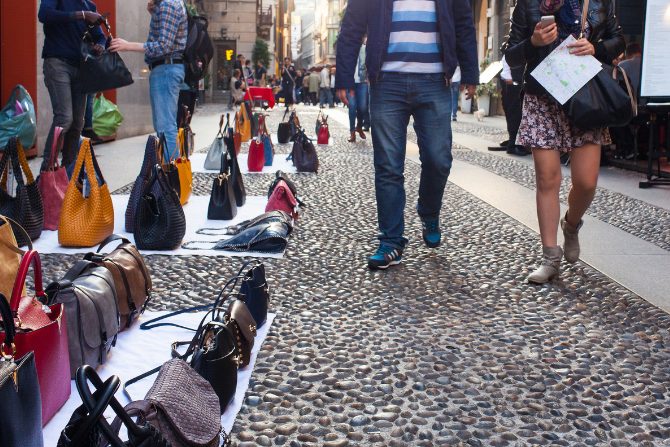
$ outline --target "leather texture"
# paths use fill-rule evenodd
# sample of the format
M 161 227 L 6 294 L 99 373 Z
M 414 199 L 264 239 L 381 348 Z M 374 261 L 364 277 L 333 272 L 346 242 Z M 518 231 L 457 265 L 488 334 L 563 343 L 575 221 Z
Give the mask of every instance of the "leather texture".
M 204 164 L 204 170 L 220 170 L 221 166 L 221 157 L 226 149 L 226 146 L 224 142 L 224 137 L 227 133 L 229 128 L 229 114 L 221 114 L 219 125 L 219 130 L 208 151 Z M 225 128 L 223 127 L 225 122 Z
M 241 137 L 241 142 L 247 142 L 252 139 L 251 122 L 249 112 L 246 107 L 245 103 L 242 103 L 238 112 L 236 116 L 236 126 L 238 127 Z
M 263 168 L 265 165 L 265 151 L 263 143 L 260 138 L 254 138 L 251 142 L 249 146 L 248 161 L 248 168 L 249 172 L 262 172 Z
M 296 135 L 291 154 L 294 166 L 295 166 L 298 172 L 311 172 L 316 173 L 318 172 L 319 164 L 318 156 L 315 148 L 311 140 L 306 136 L 301 129 Z
M 227 227 L 224 231 L 223 235 L 236 235 L 247 229 L 260 224 L 264 224 L 274 222 L 278 222 L 287 224 L 289 228 L 289 234 L 293 229 L 293 220 L 290 215 L 283 211 L 276 210 L 276 211 L 267 212 L 255 217 L 255 218 L 241 222 L 238 224 Z M 209 235 L 219 235 L 223 233 L 217 232 L 211 232 L 206 229 L 200 229 L 195 233 Z M 213 231 L 215 231 L 219 229 L 211 229 Z
M 280 170 L 275 173 L 275 178 L 269 187 L 267 197 L 269 199 L 280 181 L 284 181 L 297 201 L 300 206 L 306 206 L 300 199 L 298 195 L 297 187 L 295 184 L 283 171 Z
M 109 352 L 116 342 L 116 337 L 119 330 L 119 313 L 117 302 L 116 291 L 112 275 L 107 268 L 99 266 L 92 262 L 84 260 L 78 262 L 68 271 L 63 279 L 51 283 L 47 288 L 47 294 L 49 298 L 49 304 L 64 304 L 67 319 L 70 323 L 68 327 L 69 355 L 70 373 L 73 378 L 77 369 L 86 364 L 96 367 L 105 362 Z
M 298 202 L 288 185 L 284 180 L 280 180 L 275 186 L 264 211 L 269 212 L 277 210 L 282 211 L 290 215 L 294 219 L 298 219 L 299 215 L 297 210 L 298 206 Z
M 50 161 L 47 169 L 40 172 L 38 179 L 38 186 L 42 200 L 44 212 L 44 229 L 49 230 L 58 230 L 62 206 L 69 181 L 65 167 L 59 164 L 58 157 L 63 141 L 62 127 L 55 127 L 54 130 L 52 147 L 50 153 Z
M 290 132 L 291 130 L 290 124 L 287 122 L 283 122 L 279 124 L 278 129 L 277 135 L 279 144 L 285 144 L 289 143 L 291 136 Z
M 111 52 L 106 49 L 100 54 L 91 51 L 92 45 L 86 42 L 86 34 L 81 44 L 82 58 L 79 71 L 79 78 L 80 88 L 83 93 L 92 94 L 106 90 L 121 88 L 130 85 L 134 82 L 131 74 L 120 55 L 116 52 Z M 106 46 L 109 46 L 109 38 Z M 109 27 L 107 24 L 107 29 L 109 33 Z
M 10 298 L 17 275 L 22 256 L 21 252 L 18 247 L 12 228 L 9 221 L 5 217 L 0 215 L 0 293 L 4 295 L 6 299 Z
M 234 334 L 240 358 L 240 366 L 243 367 L 249 365 L 257 331 L 256 323 L 244 302 L 235 298 L 231 303 L 223 316 L 223 322 L 229 324 Z M 220 317 L 216 317 L 220 320 Z
M 233 185 L 228 160 L 227 153 L 222 153 L 221 168 L 218 176 L 213 181 L 207 215 L 209 220 L 232 220 L 237 214 L 237 207 Z
M 179 174 L 180 192 L 180 203 L 183 205 L 187 203 L 192 193 L 192 170 L 191 163 L 189 159 L 187 136 L 187 132 L 184 128 L 180 128 L 178 134 L 178 144 L 180 153 L 180 157 L 175 162 Z
M 9 217 L 24 229 L 30 239 L 26 239 L 25 233 L 16 228 L 16 224 L 12 223 L 15 237 L 19 246 L 29 245 L 31 240 L 35 240 L 40 236 L 43 228 L 44 218 L 43 205 L 39 189 L 30 169 L 22 146 L 16 138 L 11 138 L 4 150 L 0 159 L 0 174 L 2 178 L 0 182 L 0 214 Z M 16 185 L 15 193 L 13 197 L 8 190 L 8 180 L 10 163 Z M 23 177 L 25 174 L 25 182 Z
M 120 319 L 120 330 L 122 331 L 130 327 L 133 321 L 144 311 L 145 307 L 151 296 L 152 284 L 150 272 L 142 256 L 137 249 L 129 240 L 117 235 L 113 235 L 108 238 L 98 247 L 97 252 L 88 254 L 85 259 L 93 262 L 108 269 L 112 276 L 114 283 Z M 103 254 L 103 248 L 114 242 L 120 242 L 113 251 Z
M 328 117 L 323 114 L 320 110 L 316 120 L 315 129 L 315 135 L 319 135 L 319 134 L 320 129 L 323 123 L 327 124 Z
M 143 194 L 139 203 L 135 218 L 134 231 L 135 244 L 139 250 L 172 250 L 180 245 L 186 231 L 186 224 L 185 215 L 178 196 L 170 185 L 164 172 L 160 166 L 156 165 L 153 170 L 151 181 L 145 185 Z M 157 184 L 157 190 L 152 188 Z
M 48 313 L 42 303 L 47 302 L 43 289 L 41 264 L 38 252 L 31 250 L 23 256 L 11 297 L 10 306 L 12 314 L 17 316 L 14 321 L 15 331 L 16 359 L 32 351 L 35 355 L 41 400 L 42 427 L 46 424 L 67 401 L 70 394 L 70 377 L 67 351 L 68 345 L 66 317 L 64 307 L 59 304 L 47 306 Z M 34 273 L 33 279 L 34 292 L 24 296 L 20 293 L 25 287 L 25 281 L 32 265 Z M 4 343 L 6 332 L 1 332 L 0 343 Z
M 125 228 L 127 232 L 132 233 L 134 229 L 134 221 L 137 207 L 144 190 L 145 185 L 150 181 L 153 167 L 158 163 L 157 152 L 159 145 L 159 141 L 157 137 L 150 135 L 146 144 L 144 157 L 140 172 L 133 185 L 125 215 Z
M 287 247 L 290 228 L 286 223 L 273 222 L 269 223 L 259 224 L 246 229 L 232 238 L 220 241 L 214 245 L 213 249 L 217 250 L 243 252 L 250 252 L 274 254 L 283 253 Z
M 264 264 L 257 260 L 249 262 L 249 269 L 245 272 L 241 282 L 240 290 L 237 298 L 245 303 L 256 324 L 257 328 L 261 327 L 266 323 L 270 299 L 269 287 L 267 283 Z
M 90 144 L 90 139 L 86 138 L 82 142 L 70 182 L 63 203 L 58 232 L 58 239 L 61 246 L 68 247 L 91 247 L 98 244 L 114 232 L 114 209 L 108 186 L 103 177 Z M 88 182 L 88 196 L 84 197 L 84 179 Z
M 544 47 L 534 47 L 530 41 L 536 25 L 540 20 L 543 14 L 540 10 L 540 2 L 536 0 L 518 0 L 515 7 L 511 21 L 510 35 L 505 45 L 505 58 L 511 68 L 525 67 L 524 80 L 524 89 L 526 93 L 537 95 L 549 94 L 530 74 L 558 45 L 559 41 Z M 595 56 L 601 63 L 610 64 L 619 55 L 624 52 L 625 44 L 622 30 L 615 15 L 614 0 L 590 0 L 587 19 L 591 29 L 588 39 L 595 46 Z
M 233 131 L 229 126 L 227 135 L 224 136 L 224 140 L 228 156 L 231 163 L 230 167 L 231 175 L 231 179 L 235 196 L 236 203 L 238 207 L 242 207 L 246 202 L 246 189 L 244 183 L 243 176 L 240 169 L 237 156 L 238 152 L 235 147 Z

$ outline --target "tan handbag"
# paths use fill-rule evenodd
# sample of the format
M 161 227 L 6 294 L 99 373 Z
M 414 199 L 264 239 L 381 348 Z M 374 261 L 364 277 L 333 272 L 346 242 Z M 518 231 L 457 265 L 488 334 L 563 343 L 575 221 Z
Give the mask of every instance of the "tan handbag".
M 184 128 L 180 128 L 178 134 L 178 140 L 177 140 L 180 156 L 175 161 L 177 168 L 179 177 L 180 189 L 180 202 L 182 206 L 188 202 L 192 192 L 192 169 L 189 154 L 187 136 Z
M 16 280 L 17 274 L 21 261 L 24 252 L 18 247 L 9 219 L 0 215 L 0 292 L 8 301 L 12 294 L 12 290 Z M 18 224 L 15 225 L 18 229 L 23 230 Z M 25 296 L 25 285 L 22 295 Z M 30 239 L 26 233 L 26 239 Z M 28 248 L 32 251 L 32 245 Z
M 58 232 L 59 244 L 65 247 L 91 247 L 100 243 L 114 232 L 114 210 L 110 193 L 96 160 L 90 144 L 90 140 L 86 138 L 81 145 L 73 173 L 64 198 Z M 81 169 L 85 168 L 85 172 Z

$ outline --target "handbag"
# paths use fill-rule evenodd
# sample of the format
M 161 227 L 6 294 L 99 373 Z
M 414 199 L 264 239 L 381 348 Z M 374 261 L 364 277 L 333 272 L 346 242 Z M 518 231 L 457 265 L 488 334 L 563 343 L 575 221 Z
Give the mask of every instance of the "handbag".
M 229 168 L 227 153 L 221 153 L 221 168 L 219 174 L 213 181 L 207 216 L 209 220 L 232 220 L 237 214 L 237 208 L 234 190 Z
M 282 211 L 290 215 L 293 219 L 297 220 L 299 216 L 299 203 L 284 180 L 280 180 L 274 189 L 268 201 L 265 210 L 267 212 L 278 210 Z
M 234 150 L 237 156 L 240 152 L 241 151 L 242 137 L 236 125 L 235 128 L 233 135 Z
M 29 352 L 21 356 L 16 356 L 13 350 L 15 333 L 12 314 L 6 297 L 0 293 L 0 328 L 4 329 L 5 338 L 4 344 L 0 346 L 0 353 L 3 359 L 0 363 L 0 413 L 2 417 L 2 430 L 0 430 L 0 444 L 4 447 L 43 447 L 41 404 L 38 379 L 34 352 Z
M 41 399 L 41 422 L 44 427 L 70 397 L 70 374 L 67 350 L 68 344 L 67 320 L 64 307 L 59 303 L 45 307 L 46 297 L 42 284 L 42 272 L 40 258 L 36 251 L 32 250 L 25 253 L 22 259 L 9 303 L 12 315 L 17 316 L 14 320 L 14 335 L 15 358 L 19 358 L 30 352 L 34 352 Z M 34 274 L 34 296 L 22 295 L 28 273 L 32 265 Z M 7 332 L 0 333 L 0 346 L 6 340 Z
M 187 137 L 187 133 L 184 128 L 180 128 L 178 134 L 178 144 L 180 156 L 175 162 L 179 178 L 180 190 L 180 203 L 183 205 L 187 203 L 192 193 L 192 170 L 191 163 L 189 159 Z
M 239 292 L 236 297 L 245 303 L 258 328 L 262 327 L 266 323 L 270 299 L 269 287 L 267 283 L 264 264 L 258 260 L 253 260 L 245 263 L 240 271 L 238 275 L 242 278 Z
M 6 298 L 11 296 L 14 285 L 24 252 L 18 248 L 12 227 L 8 218 L 0 215 L 0 294 L 3 294 Z M 21 231 L 26 232 L 17 224 L 14 226 Z M 32 244 L 30 244 L 28 249 L 32 250 Z M 25 289 L 20 293 L 25 294 Z M 29 239 L 26 233 L 25 238 Z
M 210 242 L 190 241 L 182 244 L 182 248 L 190 250 L 201 250 L 205 249 L 238 252 L 247 252 L 273 254 L 280 254 L 284 252 L 288 244 L 288 237 L 291 232 L 291 228 L 288 224 L 281 222 L 271 222 L 259 224 L 248 228 L 231 238 L 219 241 L 215 243 Z M 202 244 L 211 244 L 204 248 Z
M 58 232 L 58 239 L 61 246 L 68 247 L 90 247 L 98 244 L 114 232 L 114 211 L 111 196 L 90 144 L 90 139 L 85 138 L 80 148 L 73 173 L 63 203 Z
M 100 244 L 96 253 L 88 253 L 84 259 L 93 262 L 98 265 L 106 267 L 112 275 L 116 293 L 117 305 L 120 316 L 120 330 L 122 331 L 129 327 L 136 318 L 143 312 L 151 298 L 152 284 L 150 273 L 143 258 L 135 246 L 127 239 L 119 235 L 113 234 Z M 114 250 L 104 255 L 102 251 L 109 243 L 120 242 Z
M 37 123 L 34 103 L 29 93 L 24 86 L 17 84 L 12 90 L 8 100 L 0 111 L 0 148 L 4 148 L 12 137 L 17 137 L 23 147 L 31 147 L 36 143 Z
M 293 220 L 290 215 L 289 215 L 283 211 L 277 210 L 264 213 L 252 219 L 244 221 L 238 224 L 223 228 L 202 228 L 197 230 L 196 234 L 217 236 L 236 235 L 249 228 L 261 224 L 276 222 L 288 224 L 289 230 L 289 235 L 293 230 Z
M 115 344 L 119 329 L 119 313 L 113 276 L 107 268 L 86 260 L 82 260 L 75 263 L 61 280 L 52 282 L 46 289 L 49 305 L 63 304 L 68 322 L 69 363 L 72 379 L 79 367 L 86 364 L 96 367 L 105 363 L 108 353 Z
M 108 21 L 106 19 L 103 23 L 109 35 L 105 47 L 106 47 L 102 54 L 97 55 L 92 52 L 92 45 L 88 43 L 93 40 L 90 33 L 90 29 L 86 31 L 82 39 L 81 47 L 82 53 L 82 61 L 79 68 L 79 84 L 81 92 L 87 94 L 93 94 L 101 91 L 110 90 L 127 86 L 134 82 L 131 74 L 120 55 L 115 52 L 111 52 L 107 49 L 111 42 L 112 36 Z
M 301 127 L 299 119 L 296 110 L 292 111 L 289 119 L 290 129 L 290 141 L 295 141 L 295 139 L 298 134 L 301 130 Z
M 179 197 L 168 182 L 166 175 L 160 166 L 156 165 L 153 169 L 151 180 L 146 184 L 136 212 L 134 227 L 134 237 L 137 248 L 141 250 L 171 250 L 177 248 L 181 242 L 186 232 L 186 222 L 184 212 L 179 200 Z
M 227 155 L 230 161 L 230 169 L 231 181 L 233 185 L 233 189 L 237 206 L 242 207 L 246 201 L 246 191 L 242 174 L 239 165 L 236 150 L 234 146 L 234 138 L 232 129 L 228 126 L 228 132 L 224 139 Z
M 229 127 L 229 114 L 223 115 L 223 113 L 220 118 L 219 126 L 219 130 L 208 151 L 204 164 L 204 170 L 221 170 L 221 156 L 225 149 L 224 136 L 227 132 Z M 226 124 L 224 129 L 224 116 L 226 117 Z
M 320 127 L 320 128 L 317 135 L 317 144 L 322 145 L 327 145 L 329 142 L 330 136 L 328 124 L 324 122 Z
M 239 130 L 241 137 L 241 141 L 244 142 L 250 141 L 252 137 L 251 126 L 251 121 L 244 102 L 240 105 L 239 116 Z M 236 125 L 238 122 L 236 120 Z
M 253 350 L 254 342 L 257 331 L 256 323 L 251 314 L 246 304 L 242 300 L 234 299 L 224 313 L 222 307 L 214 307 L 215 320 L 219 320 L 231 325 L 235 338 L 239 355 L 239 364 L 241 368 L 249 365 L 251 361 L 251 354 Z
M 11 223 L 18 246 L 24 246 L 39 237 L 42 231 L 44 219 L 43 205 L 39 190 L 28 164 L 23 148 L 17 138 L 11 138 L 8 143 L 0 159 L 0 173 L 2 177 L 0 181 L 0 214 L 12 219 Z M 15 196 L 11 196 L 8 187 L 10 164 L 16 184 Z M 25 232 L 20 231 L 15 224 L 21 225 Z M 26 232 L 29 238 L 25 237 Z M 26 179 L 24 183 L 24 174 Z
M 278 127 L 277 135 L 279 144 L 285 144 L 289 143 L 291 136 L 291 126 L 289 122 L 285 120 L 289 110 L 287 108 L 284 113 L 282 120 Z
M 167 142 L 166 138 L 164 134 L 159 134 L 159 145 L 157 149 L 157 158 L 159 163 L 165 174 L 169 184 L 179 198 L 181 204 L 181 178 L 175 160 L 167 157 L 168 153 Z
M 562 107 L 571 122 L 581 129 L 593 129 L 611 127 L 621 127 L 627 125 L 637 114 L 637 106 L 636 99 L 629 80 L 624 70 L 604 63 L 602 70 L 565 103 Z M 581 22 L 581 36 L 584 36 L 589 6 L 589 0 L 584 0 Z M 623 89 L 618 79 L 621 74 L 625 87 Z
M 125 215 L 125 226 L 126 232 L 132 233 L 134 229 L 134 221 L 137 207 L 144 190 L 146 184 L 151 180 L 152 170 L 154 166 L 158 163 L 157 153 L 159 145 L 159 141 L 157 137 L 150 135 L 147 140 L 143 162 L 139 173 L 132 187 Z
M 260 136 L 263 146 L 264 150 L 265 166 L 273 166 L 274 148 L 271 137 L 268 131 L 266 124 L 266 119 L 264 115 L 259 115 L 259 122 Z
M 289 159 L 290 157 L 298 172 L 311 172 L 316 173 L 318 172 L 319 162 L 316 150 L 310 138 L 309 139 L 301 129 L 296 136 Z
M 54 130 L 52 147 L 50 152 L 49 163 L 47 169 L 40 172 L 38 179 L 38 186 L 42 200 L 44 213 L 44 229 L 49 230 L 57 230 L 59 223 L 62 206 L 64 198 L 69 182 L 68 176 L 65 167 L 59 164 L 58 159 L 58 155 L 63 142 L 63 129 L 55 126 Z
M 265 149 L 260 137 L 255 137 L 251 142 L 249 147 L 248 160 L 248 168 L 249 172 L 262 172 L 263 168 L 265 165 Z

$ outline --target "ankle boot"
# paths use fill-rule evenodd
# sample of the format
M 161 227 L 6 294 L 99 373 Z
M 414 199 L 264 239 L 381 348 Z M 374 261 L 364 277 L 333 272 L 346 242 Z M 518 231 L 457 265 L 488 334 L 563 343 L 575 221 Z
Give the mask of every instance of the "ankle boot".
M 356 142 L 356 132 L 354 131 L 355 132 L 351 132 L 351 135 L 348 141 L 351 142 Z
M 583 224 L 583 220 L 582 219 L 576 227 L 570 224 L 567 220 L 567 212 L 565 217 L 560 221 L 564 236 L 564 256 L 567 262 L 573 263 L 579 260 L 580 252 L 580 247 L 578 234 Z
M 529 283 L 538 284 L 544 284 L 559 276 L 560 270 L 560 265 L 563 254 L 563 250 L 559 247 L 543 247 L 543 258 L 540 267 L 530 274 L 527 279 Z
M 360 126 L 356 128 L 356 129 L 361 139 L 365 140 L 366 138 L 366 136 L 362 128 Z

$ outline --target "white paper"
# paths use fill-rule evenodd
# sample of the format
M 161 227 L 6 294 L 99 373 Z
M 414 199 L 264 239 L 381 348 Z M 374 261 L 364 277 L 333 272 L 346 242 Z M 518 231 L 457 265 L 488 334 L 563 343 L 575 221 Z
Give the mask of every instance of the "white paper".
M 480 75 L 480 83 L 485 84 L 489 82 L 503 70 L 503 66 L 502 61 L 493 61 Z
M 530 74 L 562 105 L 566 103 L 571 97 L 602 70 L 602 64 L 592 56 L 577 56 L 570 54 L 568 46 L 577 41 L 571 34 L 548 56 Z
M 666 0 L 647 0 L 647 5 L 642 65 L 640 96 L 645 97 L 657 98 L 670 97 L 670 2 Z

